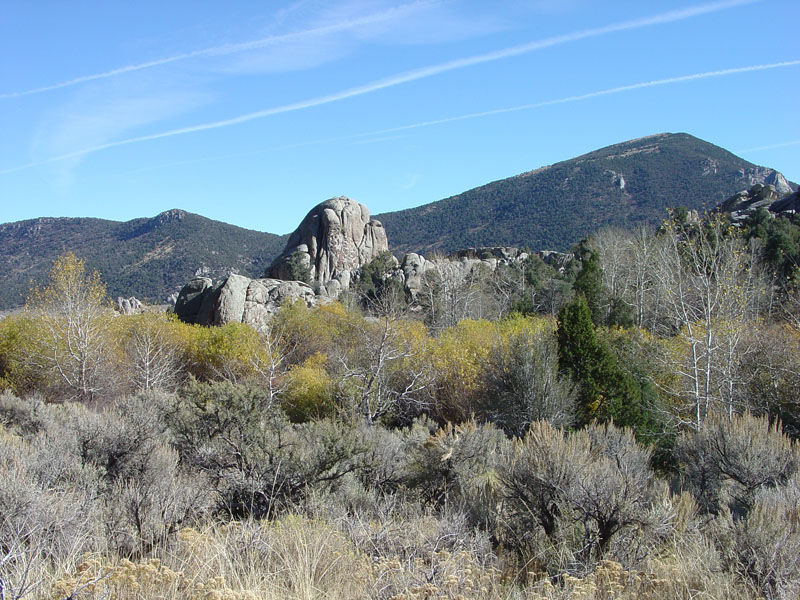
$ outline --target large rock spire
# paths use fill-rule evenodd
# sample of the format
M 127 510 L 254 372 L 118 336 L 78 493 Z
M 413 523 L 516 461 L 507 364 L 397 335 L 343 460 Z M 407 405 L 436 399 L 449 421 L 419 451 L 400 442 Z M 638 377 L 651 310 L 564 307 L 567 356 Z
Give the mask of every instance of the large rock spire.
M 380 222 L 371 218 L 367 207 L 349 198 L 341 196 L 329 199 L 313 208 L 290 237 L 283 252 L 266 271 L 265 277 L 287 280 L 304 279 L 319 289 L 320 294 L 335 297 L 341 291 L 349 288 L 352 273 L 382 252 L 388 250 L 387 236 Z

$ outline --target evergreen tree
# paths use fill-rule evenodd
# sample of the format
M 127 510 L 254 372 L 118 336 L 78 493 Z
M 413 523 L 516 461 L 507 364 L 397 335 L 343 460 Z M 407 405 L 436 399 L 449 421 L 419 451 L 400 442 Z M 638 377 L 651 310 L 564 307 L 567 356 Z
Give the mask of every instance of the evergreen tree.
M 641 405 L 642 391 L 630 374 L 620 367 L 614 353 L 597 337 L 586 298 L 580 294 L 559 312 L 557 335 L 559 352 L 559 367 L 579 385 L 578 404 L 578 425 L 585 425 L 594 420 L 603 422 L 613 419 L 619 426 L 630 426 L 640 431 L 646 422 Z
M 581 268 L 576 277 L 573 287 L 576 295 L 583 295 L 589 308 L 592 321 L 595 325 L 599 325 L 603 320 L 603 307 L 605 296 L 605 291 L 602 281 L 602 270 L 598 253 L 587 247 L 585 241 L 582 241 L 578 252 L 581 257 Z

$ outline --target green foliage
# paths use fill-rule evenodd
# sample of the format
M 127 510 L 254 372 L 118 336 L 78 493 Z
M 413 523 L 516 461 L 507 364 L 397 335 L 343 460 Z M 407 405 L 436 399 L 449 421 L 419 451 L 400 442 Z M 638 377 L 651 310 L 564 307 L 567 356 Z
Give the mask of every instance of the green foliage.
M 581 242 L 578 253 L 581 258 L 581 267 L 576 276 L 573 286 L 575 293 L 584 297 L 591 313 L 592 321 L 596 326 L 604 321 L 604 306 L 606 293 L 602 281 L 602 271 L 598 254 L 586 246 L 585 242 Z
M 633 428 L 638 435 L 647 437 L 651 432 L 653 422 L 648 414 L 642 388 L 630 374 L 620 367 L 615 355 L 596 334 L 591 318 L 590 310 L 583 296 L 579 296 L 560 311 L 557 334 L 560 368 L 570 376 L 579 386 L 578 401 L 578 424 L 584 425 L 596 420 L 603 422 L 613 421 L 619 425 Z
M 41 325 L 28 314 L 23 313 L 6 317 L 0 320 L 0 389 L 6 389 L 21 395 L 44 390 L 47 384 L 45 375 L 30 368 L 27 358 L 33 351 L 33 344 L 38 334 L 37 329 Z
M 296 251 L 287 259 L 288 276 L 290 280 L 299 281 L 310 285 L 312 283 L 311 278 L 311 268 L 309 262 L 309 256 L 307 253 L 300 251 Z
M 168 295 L 176 291 L 194 276 L 200 266 L 209 277 L 222 277 L 233 269 L 250 277 L 259 277 L 283 248 L 287 237 L 244 229 L 183 211 L 172 210 L 154 217 L 122 222 L 82 218 L 38 219 L 0 226 L 0 266 L 4 274 L 4 284 L 0 292 L 0 309 L 23 305 L 31 281 L 40 285 L 45 282 L 51 262 L 67 250 L 85 259 L 88 270 L 101 272 L 111 298 L 137 296 L 141 301 L 165 302 Z
M 659 135 L 614 145 L 528 173 L 494 182 L 421 207 L 376 215 L 386 228 L 391 246 L 395 252 L 455 251 L 462 248 L 497 246 L 529 246 L 535 249 L 565 250 L 597 229 L 612 226 L 631 228 L 642 225 L 652 229 L 662 221 L 669 207 L 682 203 L 689 209 L 701 211 L 712 208 L 750 184 L 740 171 L 753 173 L 754 165 L 718 147 L 684 133 Z M 717 164 L 715 175 L 703 175 L 710 159 Z M 626 184 L 623 190 L 613 174 L 623 174 Z
M 800 265 L 800 226 L 796 223 L 796 219 L 785 216 L 773 217 L 766 208 L 761 207 L 745 221 L 746 235 L 747 239 L 757 239 L 763 245 L 767 261 L 784 280 L 791 276 Z
M 393 311 L 401 311 L 405 306 L 406 300 L 402 282 L 398 279 L 390 276 L 397 266 L 397 261 L 390 251 L 383 251 L 362 267 L 356 289 L 361 298 L 362 303 L 367 310 L 379 314 L 389 314 Z
M 301 364 L 293 365 L 286 376 L 287 384 L 281 400 L 281 406 L 292 422 L 299 423 L 334 415 L 336 411 L 336 406 L 334 400 L 334 381 L 326 370 L 327 358 L 324 354 L 314 354 Z

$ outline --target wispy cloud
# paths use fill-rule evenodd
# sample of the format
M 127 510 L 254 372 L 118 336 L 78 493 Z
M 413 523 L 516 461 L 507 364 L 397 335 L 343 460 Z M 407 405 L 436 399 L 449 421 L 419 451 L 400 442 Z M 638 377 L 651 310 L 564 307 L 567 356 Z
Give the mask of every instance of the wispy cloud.
M 574 102 L 641 89 L 739 74 L 796 66 L 800 66 L 800 59 L 775 63 L 725 69 L 636 83 L 592 92 L 539 102 L 472 113 L 379 130 L 361 134 L 359 136 L 370 136 L 381 135 L 453 122 L 501 114 L 521 111 Z M 777 145 L 737 151 L 740 152 L 750 152 L 791 145 L 800 144 L 800 140 Z
M 418 10 L 436 3 L 434 0 L 420 0 L 375 13 L 296 32 L 266 37 L 245 42 L 219 45 L 125 66 L 98 73 L 81 76 L 56 83 L 21 91 L 1 93 L 0 99 L 17 98 L 46 92 L 153 68 L 194 58 L 226 55 L 257 50 L 290 42 L 294 42 L 393 20 L 405 17 Z
M 745 149 L 737 150 L 734 152 L 738 154 L 747 153 L 751 153 L 776 149 L 797 145 L 800 145 L 800 140 L 794 140 L 785 142 L 762 146 Z
M 169 163 L 147 167 L 124 173 L 129 174 L 181 165 L 249 156 L 265 153 L 339 142 L 357 140 L 357 143 L 374 143 L 406 137 L 401 135 L 390 135 L 406 131 L 455 122 L 564 104 L 648 88 L 695 81 L 706 79 L 794 66 L 800 66 L 800 60 L 795 60 L 762 65 L 758 65 L 718 70 L 648 81 L 539 102 L 460 115 L 349 135 L 295 143 L 262 149 L 258 151 L 227 154 Z M 800 145 L 800 140 L 736 151 L 736 153 L 745 153 L 796 145 Z M 32 165 L 20 167 L 0 172 L 0 174 L 28 168 Z
M 208 93 L 169 88 L 152 82 L 148 85 L 140 81 L 140 88 L 135 90 L 125 87 L 115 90 L 107 89 L 100 95 L 90 92 L 80 94 L 69 103 L 46 114 L 33 137 L 31 149 L 33 156 L 71 155 L 62 162 L 55 174 L 57 182 L 61 187 L 69 185 L 72 175 L 71 171 L 85 155 L 68 152 L 79 144 L 101 145 L 118 136 L 127 135 L 135 128 L 159 122 L 208 103 L 213 97 Z
M 759 1 L 755 0 L 724 0 L 637 19 L 552 37 L 487 53 L 446 62 L 402 73 L 332 94 L 253 112 L 230 118 L 92 146 L 17 167 L 0 170 L 0 175 L 69 159 L 112 148 L 237 125 L 271 116 L 315 107 L 367 94 L 463 68 L 521 55 L 542 49 L 588 38 L 679 21 Z M 459 117 L 455 117 L 441 121 L 455 120 L 561 103 L 651 86 L 736 73 L 782 67 L 798 64 L 798 60 L 785 62 L 711 72 L 636 84 L 564 99 Z M 388 130 L 393 132 L 404 128 Z

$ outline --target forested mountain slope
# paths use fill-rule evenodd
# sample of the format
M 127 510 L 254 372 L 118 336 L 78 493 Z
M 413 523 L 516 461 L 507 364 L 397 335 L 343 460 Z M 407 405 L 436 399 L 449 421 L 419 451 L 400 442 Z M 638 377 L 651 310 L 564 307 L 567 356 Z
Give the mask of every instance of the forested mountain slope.
M 712 209 L 732 195 L 757 183 L 772 183 L 782 195 L 798 188 L 775 170 L 754 165 L 721 148 L 687 134 L 663 133 L 617 144 L 568 160 L 495 182 L 431 204 L 374 216 L 384 224 L 392 253 L 441 251 L 450 252 L 471 247 L 510 245 L 527 246 L 534 250 L 564 250 L 598 228 L 615 225 L 630 228 L 640 224 L 655 225 L 667 216 L 667 208 Z M 31 284 L 43 281 L 54 258 L 69 250 L 85 260 L 88 268 L 99 270 L 111 296 L 134 296 L 150 302 L 163 302 L 196 274 L 219 278 L 231 272 L 258 278 L 282 251 L 288 237 L 244 229 L 174 208 L 154 217 L 121 222 L 89 218 L 42 218 L 0 225 L 0 267 L 5 283 L 0 289 L 0 310 L 21 305 Z
M 485 185 L 446 199 L 415 208 L 375 215 L 385 226 L 391 249 L 396 252 L 441 250 L 447 252 L 469 247 L 507 245 L 528 246 L 534 250 L 564 250 L 594 230 L 606 226 L 633 227 L 640 224 L 655 225 L 666 217 L 668 208 L 681 206 L 691 209 L 711 209 L 735 193 L 757 183 L 770 183 L 786 194 L 796 188 L 773 169 L 756 166 L 724 149 L 684 133 L 663 133 L 617 144 L 565 161 Z
M 285 236 L 248 230 L 173 208 L 154 217 L 121 222 L 89 218 L 41 218 L 0 225 L 0 271 L 3 275 L 3 284 L 0 288 L 0 308 L 14 307 L 23 303 L 31 282 L 37 283 L 45 279 L 54 258 L 69 250 L 86 260 L 87 268 L 98 270 L 106 283 L 111 297 L 132 295 L 151 302 L 163 302 L 198 272 L 214 277 L 222 276 L 232 270 L 250 276 L 260 276 L 271 261 L 284 248 Z

